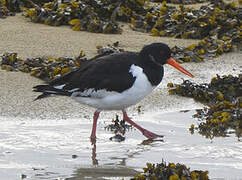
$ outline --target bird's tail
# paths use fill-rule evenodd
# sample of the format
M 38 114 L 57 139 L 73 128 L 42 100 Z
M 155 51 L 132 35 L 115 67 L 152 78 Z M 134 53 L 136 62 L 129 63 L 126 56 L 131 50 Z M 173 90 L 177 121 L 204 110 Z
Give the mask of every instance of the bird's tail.
M 33 86 L 33 91 L 38 92 L 42 92 L 42 94 L 38 96 L 38 97 L 34 99 L 34 101 L 40 99 L 48 97 L 51 95 L 59 95 L 70 96 L 70 93 L 67 92 L 61 89 L 58 89 L 52 86 L 48 85 L 38 85 L 34 87 Z

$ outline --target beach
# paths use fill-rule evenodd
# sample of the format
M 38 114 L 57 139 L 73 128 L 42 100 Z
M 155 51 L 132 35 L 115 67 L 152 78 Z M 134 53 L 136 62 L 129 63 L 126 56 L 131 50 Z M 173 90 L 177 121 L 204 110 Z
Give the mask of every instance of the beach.
M 151 36 L 147 33 L 136 32 L 131 30 L 128 24 L 122 24 L 124 30 L 122 34 L 101 34 L 78 31 L 74 31 L 68 26 L 56 27 L 33 23 L 28 19 L 24 18 L 21 14 L 5 19 L 0 19 L 0 55 L 7 52 L 17 52 L 18 56 L 23 58 L 44 57 L 74 57 L 78 56 L 81 48 L 86 53 L 86 57 L 90 58 L 98 54 L 96 46 L 111 44 L 118 41 L 121 48 L 128 51 L 140 51 L 143 46 L 155 42 L 162 42 L 167 44 L 171 47 L 175 46 L 180 46 L 185 47 L 193 43 L 197 43 L 199 40 L 180 39 L 159 37 L 155 37 Z M 32 91 L 33 86 L 44 83 L 43 81 L 23 72 L 8 72 L 0 69 L 0 119 L 2 119 L 2 123 L 13 123 L 15 128 L 20 123 L 41 124 L 41 122 L 51 122 L 52 126 L 55 121 L 64 122 L 66 124 L 76 122 L 72 119 L 78 119 L 77 123 L 86 122 L 85 126 L 79 127 L 78 131 L 82 132 L 82 130 L 86 132 L 83 137 L 86 146 L 91 150 L 88 140 L 92 122 L 92 116 L 95 109 L 82 105 L 67 97 L 53 97 L 35 101 L 33 100 L 40 94 Z M 203 108 L 204 105 L 189 98 L 168 94 L 167 82 L 181 83 L 185 78 L 197 83 L 209 83 L 212 77 L 218 75 L 226 75 L 230 74 L 235 75 L 242 73 L 242 53 L 238 51 L 234 51 L 220 56 L 216 58 L 206 60 L 200 63 L 184 63 L 181 65 L 194 74 L 196 78 L 190 78 L 181 73 L 168 65 L 165 66 L 165 75 L 161 84 L 148 96 L 138 104 L 128 109 L 128 114 L 133 118 L 148 124 L 147 114 L 174 112 L 185 110 L 193 110 Z M 11 141 L 7 142 L 2 141 L 0 144 L 3 150 L 3 154 L 7 151 L 14 152 L 16 157 L 18 154 L 18 145 L 11 144 Z M 120 114 L 120 112 L 101 112 L 99 122 L 102 123 L 109 122 L 114 118 L 116 113 Z M 102 124 L 97 132 L 102 130 L 101 141 L 98 148 L 102 152 L 102 145 L 109 142 L 107 135 L 103 129 Z M 30 166 L 23 166 L 17 173 L 30 171 L 31 163 Z M 44 150 L 50 147 L 39 144 L 32 147 L 36 152 L 42 145 Z M 8 169 L 3 173 L 6 177 L 13 172 L 2 164 L 1 167 Z M 134 142 L 126 141 L 132 144 L 131 149 L 136 147 Z M 137 110 L 137 106 L 141 106 L 141 115 Z M 238 170 L 242 167 L 241 162 L 238 163 Z M 5 126 L 9 127 L 8 133 L 11 133 L 11 126 Z M 142 136 L 138 136 L 138 140 L 142 139 Z M 65 149 L 59 144 L 61 150 Z M 3 155 L 4 159 L 9 155 Z M 58 129 L 58 122 L 55 128 Z M 16 129 L 12 129 L 14 134 Z M 121 153 L 120 157 L 126 153 Z M 2 125 L 3 130 L 7 131 Z M 18 166 L 10 166 L 15 168 Z M 71 165 L 70 169 L 74 169 Z M 39 134 L 40 138 L 43 135 Z

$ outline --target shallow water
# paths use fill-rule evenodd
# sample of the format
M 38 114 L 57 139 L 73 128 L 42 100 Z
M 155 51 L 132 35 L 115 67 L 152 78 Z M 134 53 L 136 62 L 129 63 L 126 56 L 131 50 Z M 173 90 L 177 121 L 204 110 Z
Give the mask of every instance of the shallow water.
M 230 137 L 222 138 L 206 139 L 198 134 L 191 135 L 188 129 L 192 123 L 196 124 L 196 119 L 192 118 L 195 110 L 186 112 L 158 113 L 144 113 L 131 118 L 137 122 L 137 123 L 159 134 L 165 135 L 162 141 L 158 141 L 142 144 L 145 139 L 139 131 L 135 130 L 131 130 L 125 134 L 125 141 L 121 142 L 113 142 L 108 139 L 113 136 L 112 132 L 103 129 L 109 122 L 104 119 L 100 119 L 97 131 L 97 141 L 96 146 L 92 145 L 89 140 L 92 123 L 90 119 L 61 119 L 57 120 L 47 119 L 17 119 L 0 117 L 0 179 L 8 180 L 21 179 L 21 175 L 25 179 L 60 179 L 64 178 L 77 179 L 119 179 L 124 176 L 127 180 L 145 167 L 146 162 L 159 163 L 164 159 L 166 162 L 183 163 L 192 169 L 205 170 L 209 170 L 209 176 L 213 179 L 242 179 L 242 143 L 233 133 Z

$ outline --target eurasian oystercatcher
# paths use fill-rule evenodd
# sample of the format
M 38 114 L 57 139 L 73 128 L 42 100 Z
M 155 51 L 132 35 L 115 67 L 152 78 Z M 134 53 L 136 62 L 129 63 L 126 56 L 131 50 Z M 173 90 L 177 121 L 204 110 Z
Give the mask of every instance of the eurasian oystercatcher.
M 166 44 L 160 43 L 153 43 L 144 47 L 139 53 L 133 52 L 127 52 L 115 53 L 100 57 L 94 58 L 91 60 L 85 62 L 77 69 L 61 77 L 54 79 L 47 85 L 38 85 L 34 87 L 34 91 L 43 93 L 35 99 L 39 99 L 53 95 L 61 95 L 68 96 L 83 104 L 96 108 L 93 119 L 93 123 L 91 137 L 90 136 L 92 143 L 96 138 L 96 132 L 97 120 L 101 111 L 106 110 L 122 110 L 124 120 L 132 125 L 142 132 L 143 135 L 148 138 L 163 137 L 147 130 L 138 125 L 129 118 L 125 109 L 137 103 L 150 93 L 151 93 L 154 88 L 158 86 L 162 79 L 164 74 L 163 64 L 168 64 L 174 67 L 189 76 L 194 77 L 192 74 L 180 66 L 171 56 L 171 50 Z

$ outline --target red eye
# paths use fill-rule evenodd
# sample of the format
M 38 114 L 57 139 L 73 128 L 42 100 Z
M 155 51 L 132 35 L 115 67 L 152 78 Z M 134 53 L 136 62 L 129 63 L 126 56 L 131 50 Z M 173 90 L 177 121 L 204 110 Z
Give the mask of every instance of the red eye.
M 165 53 L 162 49 L 160 52 L 161 55 L 164 55 Z

